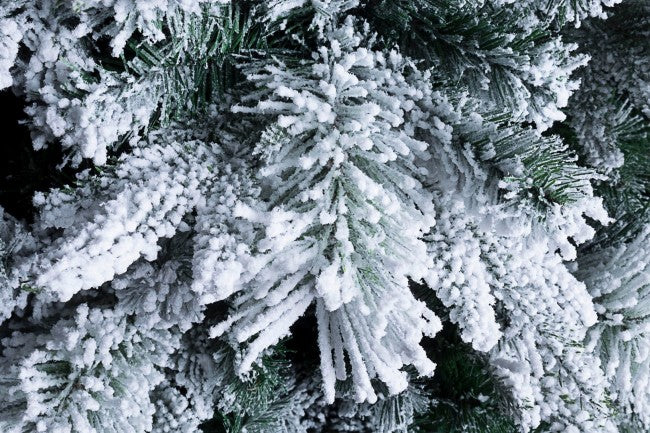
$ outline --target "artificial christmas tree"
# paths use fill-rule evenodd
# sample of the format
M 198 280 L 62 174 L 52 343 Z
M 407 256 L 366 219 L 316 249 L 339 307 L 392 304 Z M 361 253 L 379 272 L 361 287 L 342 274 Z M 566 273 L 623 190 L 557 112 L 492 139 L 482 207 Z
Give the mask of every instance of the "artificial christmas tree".
M 9 146 L 0 195 L 0 430 L 10 432 L 517 432 L 642 432 L 650 429 L 648 320 L 650 164 L 650 46 L 650 8 L 643 0 L 520 1 L 468 0 L 138 0 L 57 2 L 0 1 L 0 83 L 6 100 L 23 106 L 21 121 L 6 119 L 7 127 L 24 134 Z

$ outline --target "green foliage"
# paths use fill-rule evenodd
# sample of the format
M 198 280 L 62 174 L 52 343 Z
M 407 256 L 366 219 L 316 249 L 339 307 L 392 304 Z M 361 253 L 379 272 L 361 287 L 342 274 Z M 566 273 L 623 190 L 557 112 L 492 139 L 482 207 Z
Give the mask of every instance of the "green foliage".
M 642 225 L 650 221 L 650 122 L 641 115 L 634 114 L 628 104 L 623 104 L 617 113 L 616 135 L 618 139 L 617 145 L 624 157 L 624 165 L 611 174 L 611 179 L 598 185 L 596 190 L 598 195 L 602 196 L 610 212 L 617 220 L 616 224 L 607 230 L 609 242 L 622 237 L 627 237 L 637 232 Z
M 517 61 L 517 56 L 526 55 L 535 44 L 549 41 L 549 32 L 538 30 L 528 35 L 516 35 L 511 32 L 517 25 L 516 17 L 511 15 L 504 9 L 496 9 L 489 3 L 479 1 L 471 2 L 452 0 L 369 0 L 363 10 L 368 19 L 386 40 L 387 45 L 397 44 L 409 56 L 422 59 L 429 65 L 441 66 L 458 77 L 469 69 L 476 69 L 480 66 L 505 66 L 504 57 Z M 507 54 L 504 48 L 511 48 L 513 53 Z
M 545 210 L 555 204 L 569 204 L 591 195 L 592 191 L 591 181 L 600 177 L 595 170 L 585 166 L 578 161 L 578 154 L 557 134 L 540 134 L 528 125 L 516 122 L 510 111 L 487 109 L 466 93 L 450 88 L 446 92 L 457 95 L 451 103 L 456 107 L 450 114 L 440 113 L 439 115 L 444 122 L 452 126 L 452 141 L 456 148 L 463 152 L 469 147 L 491 179 L 500 179 L 501 200 L 519 205 L 527 204 L 536 209 L 543 215 Z
M 512 124 L 510 116 L 506 113 L 487 113 L 482 128 L 474 130 L 469 122 L 457 124 L 455 129 L 458 142 L 472 144 L 485 161 L 492 164 L 495 169 L 499 171 L 506 184 L 514 184 L 518 199 L 529 200 L 532 204 L 541 209 L 554 203 L 567 204 L 589 195 L 591 188 L 590 181 L 597 176 L 593 170 L 580 166 L 577 162 L 577 156 L 556 136 L 541 136 L 529 127 Z
M 454 0 L 368 0 L 362 13 L 384 40 L 388 49 L 395 45 L 408 56 L 423 61 L 425 67 L 434 67 L 437 75 L 449 77 L 454 85 L 466 87 L 472 95 L 481 95 L 498 107 L 506 109 L 514 113 L 522 111 L 522 98 L 529 99 L 531 94 L 545 90 L 531 83 L 524 66 L 534 62 L 536 56 L 542 55 L 553 35 L 546 22 L 537 22 L 525 30 L 519 25 L 525 14 L 506 8 L 495 7 L 492 3 L 479 1 L 473 2 Z
M 238 376 L 234 368 L 235 353 L 230 349 L 224 348 L 228 353 L 221 366 L 228 371 L 221 372 L 228 380 L 218 392 L 223 396 L 227 396 L 232 403 L 226 406 L 222 404 L 217 406 L 214 418 L 205 422 L 201 426 L 202 431 L 206 433 L 268 433 L 284 431 L 291 432 L 296 420 L 291 419 L 294 411 L 300 411 L 305 402 L 300 399 L 310 397 L 301 391 L 293 369 L 288 359 L 286 350 L 280 345 L 275 347 L 273 352 L 264 356 L 259 364 L 255 365 L 252 372 L 245 376 Z
M 194 115 L 223 100 L 224 96 L 245 78 L 236 69 L 237 57 L 267 47 L 262 26 L 252 17 L 250 8 L 243 1 L 217 7 L 204 6 L 202 14 L 175 13 L 167 15 L 161 27 L 167 38 L 159 42 L 153 43 L 135 38 L 129 41 L 122 57 L 122 63 L 114 66 L 141 82 L 155 81 L 159 83 L 160 111 L 158 115 L 160 122 L 164 123 L 173 120 L 187 117 L 190 113 Z
M 460 339 L 458 328 L 449 321 L 444 306 L 428 287 L 418 284 L 412 284 L 412 289 L 417 297 L 424 302 L 438 315 L 445 320 L 443 330 L 427 346 L 427 352 L 436 364 L 436 372 L 433 378 L 420 381 L 422 392 L 430 401 L 427 407 L 418 411 L 414 419 L 411 432 L 417 433 L 514 433 L 518 431 L 515 421 L 517 410 L 511 398 L 509 388 L 492 371 L 486 356 L 474 350 Z
M 515 408 L 509 397 L 508 387 L 492 374 L 488 363 L 484 356 L 474 351 L 459 339 L 457 332 L 451 324 L 446 323 L 441 335 L 437 336 L 430 349 L 432 358 L 437 364 L 435 377 L 426 383 L 426 394 L 431 396 L 432 403 L 428 410 L 416 416 L 413 428 L 413 432 L 426 433 L 514 433 L 518 431 L 515 422 Z
M 650 78 L 650 46 L 646 43 L 650 32 L 650 6 L 647 1 L 629 0 L 613 9 L 610 17 L 606 20 L 588 20 L 582 28 L 566 31 L 566 36 L 579 43 L 582 51 L 592 57 L 590 63 L 580 74 L 583 84 L 572 100 L 568 110 L 571 116 L 566 123 L 558 125 L 558 129 L 566 142 L 578 151 L 584 159 L 583 163 L 605 174 L 607 178 L 595 184 L 595 192 L 604 199 L 608 212 L 618 221 L 601 231 L 592 244 L 604 242 L 606 247 L 619 240 L 625 241 L 638 232 L 639 228 L 650 220 L 650 128 L 649 89 L 647 83 Z

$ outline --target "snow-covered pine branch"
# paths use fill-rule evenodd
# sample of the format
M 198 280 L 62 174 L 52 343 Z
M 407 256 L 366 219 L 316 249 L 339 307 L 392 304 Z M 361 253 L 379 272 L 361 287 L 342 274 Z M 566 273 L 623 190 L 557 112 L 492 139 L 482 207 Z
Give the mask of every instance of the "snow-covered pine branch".
M 256 223 L 267 222 L 266 237 L 257 243 L 256 249 L 267 258 L 265 264 L 235 299 L 229 319 L 215 328 L 213 336 L 227 331 L 237 342 L 248 342 L 240 368 L 245 372 L 264 349 L 280 340 L 313 302 L 316 306 L 325 397 L 333 402 L 335 381 L 347 377 L 344 354 L 348 355 L 358 401 L 377 400 L 370 379 L 377 377 L 385 383 L 392 394 L 403 390 L 408 385 L 401 366 L 413 364 L 421 374 L 430 375 L 435 367 L 418 344 L 423 335 L 434 336 L 440 326 L 438 318 L 409 292 L 408 278 L 421 279 L 430 267 L 422 237 L 434 223 L 435 211 L 418 178 L 417 157 L 425 152 L 428 145 L 414 138 L 414 125 L 424 120 L 416 102 L 426 97 L 426 91 L 411 84 L 417 71 L 395 52 L 384 54 L 365 47 L 352 19 L 325 34 L 327 42 L 314 55 L 314 62 L 291 67 L 279 62 L 253 64 L 245 70 L 259 90 L 234 108 L 235 112 L 249 113 L 270 119 L 268 128 L 281 128 L 282 138 L 272 145 L 262 140 L 260 148 L 265 157 L 260 173 L 269 192 L 270 211 L 260 212 L 241 205 L 237 215 Z M 260 101 L 250 106 L 248 100 Z

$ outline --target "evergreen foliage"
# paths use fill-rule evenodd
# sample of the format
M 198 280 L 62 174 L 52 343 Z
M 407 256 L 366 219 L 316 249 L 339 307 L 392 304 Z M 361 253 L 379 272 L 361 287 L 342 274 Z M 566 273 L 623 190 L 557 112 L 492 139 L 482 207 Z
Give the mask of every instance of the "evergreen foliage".
M 22 134 L 11 144 L 0 187 L 0 428 L 1 432 L 116 433 L 498 432 L 638 433 L 650 430 L 650 44 L 650 4 L 643 0 L 129 0 L 56 1 L 0 0 L 0 90 L 16 111 L 2 125 Z

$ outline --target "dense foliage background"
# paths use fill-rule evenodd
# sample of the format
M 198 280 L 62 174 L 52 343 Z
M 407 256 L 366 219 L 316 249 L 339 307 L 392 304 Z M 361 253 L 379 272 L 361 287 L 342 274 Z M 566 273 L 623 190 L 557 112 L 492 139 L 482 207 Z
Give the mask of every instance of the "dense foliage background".
M 186 1 L 182 0 L 0 1 L 0 99 L 4 137 L 0 173 L 0 430 L 4 432 L 517 432 L 646 432 L 650 427 L 650 6 L 646 0 L 278 0 Z

